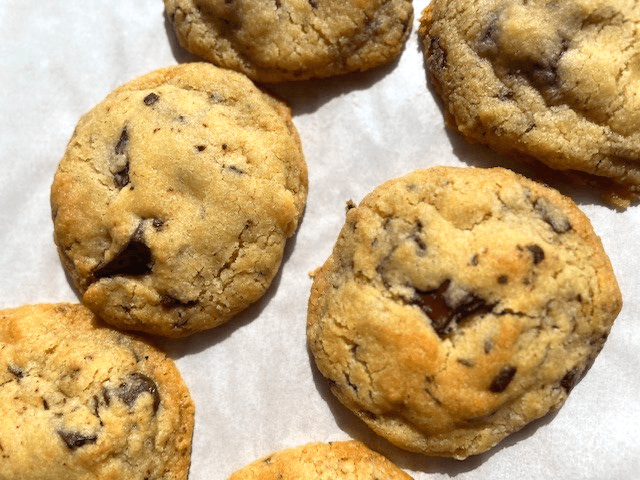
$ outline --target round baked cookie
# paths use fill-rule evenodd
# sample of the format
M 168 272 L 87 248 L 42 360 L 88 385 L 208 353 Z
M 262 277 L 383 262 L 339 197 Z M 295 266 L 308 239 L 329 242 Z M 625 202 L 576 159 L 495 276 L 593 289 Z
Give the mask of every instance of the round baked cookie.
M 609 202 L 622 208 L 640 196 L 640 79 L 637 66 L 640 50 L 635 31 L 640 27 L 640 3 L 621 0 L 485 0 L 472 2 L 461 0 L 434 0 L 423 12 L 419 33 L 423 39 L 427 66 L 434 89 L 442 97 L 449 122 L 469 139 L 485 144 L 503 153 L 535 158 L 548 166 L 600 188 Z
M 350 441 L 323 443 L 313 443 L 276 452 L 254 462 L 231 475 L 228 480 L 277 480 L 281 479 L 320 480 L 375 480 L 379 479 L 392 480 L 396 479 L 411 480 L 410 476 L 404 472 L 383 456 L 371 450 L 359 441 Z
M 187 480 L 194 420 L 194 407 L 187 389 L 174 363 L 156 348 L 142 339 L 126 335 L 105 326 L 86 307 L 76 304 L 40 304 L 0 310 L 0 478 L 30 480 L 95 480 L 138 479 Z
M 280 265 L 286 240 L 296 229 L 306 201 L 307 172 L 298 134 L 292 123 L 288 107 L 256 88 L 246 76 L 202 62 L 161 69 L 122 85 L 80 119 L 57 170 L 51 190 L 54 237 L 63 264 L 86 305 L 111 325 L 171 337 L 183 336 L 221 324 L 261 297 L 267 290 Z
M 180 44 L 188 51 L 220 66 L 243 72 L 253 80 L 263 82 L 277 82 L 323 77 L 370 69 L 387 63 L 398 55 L 411 29 L 413 9 L 411 0 L 173 0 L 164 0 L 167 16 L 173 26 Z
M 401 448 L 430 455 L 462 458 L 488 450 L 506 436 L 561 405 L 599 352 L 621 307 L 621 296 L 608 258 L 586 217 L 568 197 L 507 170 L 435 167 L 383 183 L 349 211 L 330 258 L 314 275 L 308 310 L 308 342 L 318 368 L 329 381 L 336 397 L 376 432 Z

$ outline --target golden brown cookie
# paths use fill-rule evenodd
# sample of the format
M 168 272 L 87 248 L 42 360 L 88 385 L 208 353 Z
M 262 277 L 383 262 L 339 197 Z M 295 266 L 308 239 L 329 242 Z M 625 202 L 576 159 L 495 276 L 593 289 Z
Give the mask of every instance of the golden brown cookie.
M 620 0 L 565 0 L 561 1 L 539 0 L 487 0 L 472 2 L 460 0 L 433 0 L 423 13 L 420 31 L 432 84 L 442 99 L 451 124 L 469 139 L 485 144 L 503 153 L 532 157 L 554 169 L 564 171 L 568 176 L 600 186 L 613 204 L 624 207 L 640 196 L 640 79 L 637 72 L 637 60 L 640 56 L 640 45 L 635 38 L 640 22 L 640 3 Z
M 400 447 L 430 455 L 461 458 L 486 451 L 509 434 L 562 405 L 601 349 L 621 306 L 621 298 L 611 265 L 588 219 L 569 198 L 507 170 L 437 167 L 415 172 L 383 184 L 348 211 L 346 221 L 330 257 L 315 274 L 308 310 L 308 343 L 320 371 L 329 379 L 333 393 L 373 430 Z
M 369 69 L 389 62 L 398 55 L 410 31 L 413 17 L 413 9 L 411 0 L 209 0 L 164 0 L 167 15 L 173 26 L 180 44 L 187 50 L 217 65 L 242 72 L 254 80 L 262 82 L 276 82 L 322 77 Z
M 298 135 L 286 106 L 257 88 L 244 75 L 201 62 L 166 68 L 145 75 L 120 87 L 80 119 L 57 170 L 51 190 L 54 237 L 63 264 L 86 305 L 112 325 L 171 337 L 183 336 L 221 324 L 264 295 L 280 265 L 286 240 L 295 232 L 306 201 L 307 171 Z
M 289 479 L 312 480 L 375 480 L 379 479 L 392 480 L 411 480 L 409 476 L 383 456 L 371 450 L 359 441 L 343 441 L 345 442 L 313 443 L 276 452 L 252 463 L 231 475 L 228 480 L 280 480 Z
M 48 480 L 69 479 L 187 480 L 194 422 L 194 407 L 187 389 L 174 363 L 156 348 L 143 340 L 123 334 L 104 325 L 85 306 L 69 304 L 41 304 L 0 311 L 0 468 L 0 479 Z

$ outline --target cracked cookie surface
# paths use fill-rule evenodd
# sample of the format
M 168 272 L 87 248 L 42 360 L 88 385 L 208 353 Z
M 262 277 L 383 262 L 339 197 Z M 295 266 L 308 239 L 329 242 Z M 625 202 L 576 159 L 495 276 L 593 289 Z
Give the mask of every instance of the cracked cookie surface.
M 533 157 L 552 168 L 568 172 L 600 187 L 611 203 L 623 207 L 640 197 L 640 46 L 636 39 L 640 21 L 640 3 L 623 0 L 485 0 L 474 2 L 455 0 L 435 0 L 423 11 L 420 33 L 423 39 L 427 65 L 434 88 L 442 98 L 451 124 L 471 140 L 486 144 L 503 153 Z
M 309 346 L 320 372 L 328 379 L 337 398 L 376 432 L 400 447 L 429 455 L 461 458 L 484 452 L 524 425 L 561 406 L 601 349 L 621 306 L 621 297 L 611 265 L 587 218 L 571 200 L 548 188 L 503 169 L 435 168 L 417 171 L 381 185 L 347 212 L 346 222 L 326 263 L 315 273 L 309 301 L 307 333 Z
M 411 0 L 223 0 L 164 0 L 166 12 L 181 45 L 187 50 L 217 65 L 239 71 L 260 82 L 277 82 L 322 77 L 369 69 L 389 62 L 398 55 L 409 33 L 413 16 L 413 9 Z
M 86 305 L 114 326 L 172 337 L 183 336 L 221 324 L 258 299 L 265 293 L 280 265 L 286 240 L 296 229 L 306 201 L 307 173 L 300 141 L 286 106 L 256 88 L 244 75 L 197 62 L 155 71 L 123 85 L 81 118 L 57 170 L 51 190 L 54 237 L 63 264 Z
M 266 480 L 289 479 L 312 480 L 361 480 L 394 479 L 411 480 L 411 477 L 381 455 L 371 450 L 359 441 L 342 441 L 344 442 L 312 443 L 276 452 L 254 462 L 231 475 L 228 480 L 249 480 L 253 479 Z
M 47 480 L 131 479 L 186 480 L 190 462 L 194 409 L 189 393 L 174 363 L 157 349 L 142 339 L 129 336 L 107 327 L 84 306 L 71 304 L 43 304 L 0 310 L 0 454 L 0 479 Z

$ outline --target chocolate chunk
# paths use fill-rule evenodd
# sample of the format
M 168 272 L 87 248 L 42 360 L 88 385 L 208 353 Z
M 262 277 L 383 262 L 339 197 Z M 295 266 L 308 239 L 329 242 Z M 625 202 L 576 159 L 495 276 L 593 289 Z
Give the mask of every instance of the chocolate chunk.
M 485 300 L 473 294 L 468 294 L 461 299 L 457 301 L 455 305 L 450 305 L 444 295 L 452 282 L 446 279 L 437 289 L 426 291 L 416 290 L 412 303 L 420 307 L 429 318 L 434 329 L 439 336 L 443 338 L 448 334 L 455 324 L 458 324 L 476 314 L 489 312 L 492 308 Z
M 544 198 L 541 197 L 536 199 L 533 205 L 535 211 L 539 213 L 544 221 L 551 226 L 554 231 L 559 234 L 565 233 L 573 228 L 571 224 L 564 214 L 563 214 L 550 202 Z
M 130 182 L 129 173 L 129 160 L 127 156 L 124 166 L 118 171 L 114 175 L 114 179 L 116 186 L 120 189 L 124 188 Z M 114 150 L 116 155 L 126 155 L 126 150 L 128 146 L 129 138 L 128 133 L 126 127 L 124 127 L 117 143 Z
M 8 364 L 8 371 L 17 378 L 20 379 L 24 377 L 24 373 L 22 369 L 16 365 L 12 364 Z
M 504 391 L 508 386 L 511 382 L 517 372 L 517 368 L 513 366 L 508 365 L 503 367 L 500 371 L 492 381 L 489 387 L 489 390 L 494 393 L 499 393 Z
M 488 24 L 486 28 L 479 39 L 477 49 L 478 54 L 482 56 L 487 56 L 492 53 L 496 53 L 496 43 L 497 25 L 498 17 L 494 16 Z
M 163 307 L 168 308 L 173 308 L 181 306 L 184 307 L 190 307 L 194 306 L 198 304 L 198 300 L 186 300 L 188 301 L 181 300 L 170 295 L 162 295 L 160 302 Z
M 503 285 L 508 283 L 508 276 L 506 275 L 500 275 L 497 280 L 499 284 L 503 284 Z
M 115 151 L 116 155 L 124 155 L 127 148 L 129 139 L 128 132 L 126 127 L 124 127 L 121 132 L 121 134 L 117 143 L 115 147 Z
M 158 391 L 157 386 L 153 380 L 147 376 L 138 372 L 136 372 L 129 375 L 126 381 L 120 384 L 114 393 L 128 406 L 132 406 L 136 401 L 140 395 L 146 392 L 152 395 L 153 399 L 153 410 L 155 414 L 159 408 L 160 400 L 160 395 Z
M 502 89 L 497 93 L 497 98 L 502 101 L 508 101 L 513 99 L 514 97 L 514 93 L 512 90 L 508 89 Z
M 233 165 L 232 165 L 228 167 L 231 171 L 237 174 L 245 174 L 246 172 L 242 169 Z
M 92 276 L 97 279 L 122 275 L 135 276 L 145 275 L 151 272 L 154 262 L 150 248 L 144 243 L 143 223 L 141 222 L 124 249 L 120 252 L 109 262 L 105 264 L 99 264 Z
M 57 433 L 62 439 L 70 450 L 74 450 L 83 446 L 87 444 L 92 444 L 96 443 L 97 439 L 97 435 L 85 435 L 78 432 L 69 432 L 62 430 L 57 430 Z
M 144 104 L 148 106 L 150 106 L 154 104 L 158 101 L 159 97 L 158 95 L 152 92 L 153 93 L 148 94 L 143 100 Z
M 534 264 L 538 264 L 544 260 L 545 256 L 544 250 L 538 245 L 536 244 L 526 245 L 527 250 L 532 254 L 533 258 L 533 262 Z
M 206 145 L 196 145 L 195 148 L 198 152 L 201 152 L 205 150 L 206 149 Z
M 568 393 L 575 387 L 580 379 L 579 369 L 573 368 L 564 375 L 560 382 L 560 386 Z
M 312 8 L 316 9 L 318 8 L 318 4 L 316 0 L 308 0 L 308 2 Z
M 447 65 L 447 53 L 442 47 L 439 41 L 438 37 L 431 38 L 429 47 L 428 62 L 430 66 L 438 70 L 444 70 Z

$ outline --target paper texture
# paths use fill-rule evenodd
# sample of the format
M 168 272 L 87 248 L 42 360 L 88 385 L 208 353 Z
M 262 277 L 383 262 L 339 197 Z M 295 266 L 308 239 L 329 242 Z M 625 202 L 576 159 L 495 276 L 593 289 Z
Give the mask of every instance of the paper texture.
M 416 1 L 413 31 L 398 61 L 374 71 L 279 87 L 275 90 L 290 103 L 308 164 L 310 185 L 306 212 L 297 234 L 289 241 L 281 271 L 264 299 L 222 327 L 181 340 L 163 342 L 178 365 L 192 393 L 197 409 L 190 480 L 225 479 L 238 468 L 272 451 L 316 441 L 359 439 L 386 455 L 416 479 L 617 479 L 637 479 L 640 466 L 640 330 L 637 325 L 640 278 L 640 210 L 636 205 L 621 213 L 604 205 L 590 192 L 575 192 L 575 199 L 591 220 L 611 259 L 623 293 L 624 307 L 599 358 L 559 412 L 534 423 L 487 454 L 461 461 L 429 458 L 399 450 L 376 436 L 333 398 L 310 358 L 305 341 L 306 305 L 311 284 L 308 273 L 322 264 L 329 254 L 344 219 L 346 200 L 357 202 L 380 183 L 419 168 L 435 165 L 487 166 L 501 164 L 507 160 L 469 143 L 445 128 L 441 108 L 427 82 L 417 34 L 418 19 L 427 1 Z M 2 167 L 0 178 L 0 307 L 12 307 L 27 303 L 77 301 L 60 264 L 53 242 L 49 192 L 54 172 L 79 117 L 104 98 L 114 87 L 154 69 L 194 59 L 180 48 L 165 17 L 162 0 L 61 1 L 3 0 L 0 4 L 0 86 L 0 147 Z

